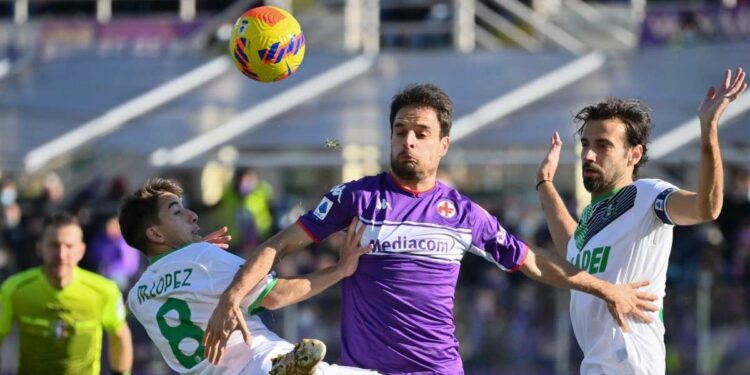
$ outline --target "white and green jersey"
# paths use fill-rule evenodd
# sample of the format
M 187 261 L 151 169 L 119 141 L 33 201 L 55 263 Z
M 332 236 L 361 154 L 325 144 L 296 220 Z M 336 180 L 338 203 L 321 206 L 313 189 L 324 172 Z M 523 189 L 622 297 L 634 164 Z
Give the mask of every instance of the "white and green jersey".
M 619 285 L 639 281 L 649 281 L 650 285 L 640 290 L 659 296 L 656 303 L 661 309 L 665 292 L 666 275 L 673 234 L 673 224 L 666 211 L 666 202 L 672 192 L 678 188 L 661 180 L 641 179 L 632 184 L 597 199 L 584 209 L 573 237 L 568 243 L 567 258 L 573 264 L 599 278 Z M 653 313 L 654 323 L 648 324 L 629 319 L 631 333 L 624 334 L 610 314 L 605 301 L 585 293 L 572 290 L 570 308 L 573 330 L 585 357 L 581 365 L 581 374 L 663 374 L 665 370 L 664 326 L 659 313 Z
M 263 298 L 275 286 L 276 278 L 270 274 L 243 300 L 241 307 L 247 313 L 246 322 L 252 336 L 252 346 L 246 346 L 239 331 L 232 333 L 220 366 L 214 366 L 204 359 L 203 336 L 208 321 L 222 294 L 245 261 L 236 256 L 208 243 L 196 243 L 166 254 L 153 260 L 129 293 L 127 301 L 130 310 L 146 329 L 151 339 L 159 349 L 170 368 L 180 373 L 203 374 L 252 374 L 270 370 L 270 356 L 290 351 L 292 346 L 269 330 L 254 313 Z

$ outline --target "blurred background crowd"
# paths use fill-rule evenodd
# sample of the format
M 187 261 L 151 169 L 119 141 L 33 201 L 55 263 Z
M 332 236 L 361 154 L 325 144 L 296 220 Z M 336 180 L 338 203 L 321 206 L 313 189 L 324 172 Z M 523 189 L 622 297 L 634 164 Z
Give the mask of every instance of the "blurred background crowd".
M 711 357 L 720 373 L 740 373 L 748 369 L 746 346 L 750 339 L 748 319 L 750 276 L 750 176 L 745 168 L 732 167 L 723 211 L 717 222 L 695 227 L 676 227 L 665 301 L 665 321 L 667 328 L 668 368 L 671 373 L 695 373 L 698 338 L 701 293 L 710 293 Z M 504 273 L 478 257 L 467 255 L 463 262 L 456 301 L 457 333 L 466 367 L 471 373 L 495 374 L 500 369 L 512 373 L 546 374 L 553 370 L 560 351 L 556 338 L 560 333 L 556 323 L 564 311 L 558 305 L 567 303 L 567 292 L 556 290 L 530 280 L 519 273 Z M 87 252 L 80 266 L 110 278 L 126 293 L 146 266 L 146 261 L 140 252 L 129 247 L 122 238 L 116 218 L 120 197 L 138 187 L 122 175 L 108 180 L 96 179 L 81 189 L 69 192 L 58 175 L 49 173 L 37 188 L 28 189 L 10 177 L 2 179 L 0 229 L 0 278 L 41 263 L 35 249 L 43 217 L 60 209 L 74 213 L 84 225 Z M 307 198 L 286 194 L 284 187 L 271 184 L 255 169 L 239 169 L 215 206 L 204 206 L 194 201 L 195 187 L 187 184 L 186 202 L 199 214 L 203 233 L 227 224 L 234 238 L 230 251 L 244 257 L 263 240 L 313 207 L 324 186 L 318 186 Z M 339 288 L 334 287 L 315 299 L 290 308 L 262 314 L 264 321 L 275 331 L 301 337 L 317 337 L 328 342 L 330 360 L 335 360 L 339 352 Z M 489 191 L 462 190 L 500 219 L 502 224 L 534 246 L 552 247 L 542 212 L 533 189 L 520 188 Z M 335 263 L 342 236 L 332 236 L 329 240 L 282 261 L 276 269 L 281 276 L 308 273 Z M 169 370 L 139 324 L 130 317 L 129 322 L 134 334 L 136 364 L 134 373 L 165 373 Z M 572 373 L 582 357 L 576 345 L 567 348 Z M 5 370 L 13 352 L 12 337 L 3 347 Z M 441 173 L 442 181 L 456 185 L 449 173 Z M 569 199 L 571 210 L 576 204 Z

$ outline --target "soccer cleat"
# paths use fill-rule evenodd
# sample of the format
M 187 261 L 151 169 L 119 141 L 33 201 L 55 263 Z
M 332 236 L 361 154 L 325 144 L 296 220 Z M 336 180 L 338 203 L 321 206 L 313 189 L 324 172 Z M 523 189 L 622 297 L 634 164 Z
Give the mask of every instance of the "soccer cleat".
M 311 374 L 316 365 L 323 359 L 326 353 L 326 347 L 323 342 L 315 339 L 304 339 L 295 345 L 293 350 L 285 354 L 281 354 L 272 360 L 272 367 L 268 375 L 307 375 Z

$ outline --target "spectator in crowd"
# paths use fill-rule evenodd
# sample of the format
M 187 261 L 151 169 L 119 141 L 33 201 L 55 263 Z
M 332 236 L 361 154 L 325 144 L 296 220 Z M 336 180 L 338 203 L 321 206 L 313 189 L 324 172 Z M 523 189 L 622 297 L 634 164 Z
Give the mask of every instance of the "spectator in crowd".
M 138 274 L 141 267 L 141 259 L 140 252 L 127 245 L 122 235 L 119 224 L 117 215 L 112 215 L 106 221 L 103 231 L 96 235 L 90 247 L 90 260 L 92 264 L 97 266 L 96 272 L 116 282 L 121 291 L 128 289 L 131 283 L 131 279 Z
M 235 238 L 232 242 L 232 248 L 241 248 L 240 253 L 254 248 L 260 243 L 271 236 L 274 223 L 271 208 L 271 204 L 273 197 L 273 189 L 268 182 L 260 178 L 253 168 L 244 168 L 236 171 L 231 185 L 225 192 L 220 203 L 222 222 L 229 227 L 229 231 Z

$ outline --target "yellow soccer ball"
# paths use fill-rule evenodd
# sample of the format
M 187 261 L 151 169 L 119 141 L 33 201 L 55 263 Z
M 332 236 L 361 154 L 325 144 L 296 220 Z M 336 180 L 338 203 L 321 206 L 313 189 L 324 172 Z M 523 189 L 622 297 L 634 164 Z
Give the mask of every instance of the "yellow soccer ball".
M 305 51 L 305 37 L 297 20 L 289 13 L 282 9 L 271 6 L 262 6 L 251 9 L 240 16 L 233 28 L 230 40 L 230 53 L 237 68 L 245 75 L 254 80 L 262 82 L 271 82 L 283 80 L 293 74 L 301 65 Z

